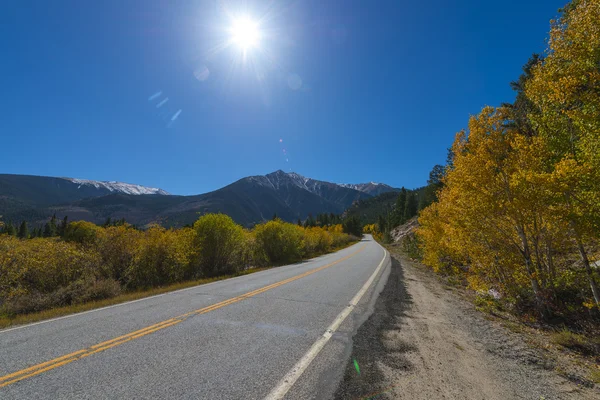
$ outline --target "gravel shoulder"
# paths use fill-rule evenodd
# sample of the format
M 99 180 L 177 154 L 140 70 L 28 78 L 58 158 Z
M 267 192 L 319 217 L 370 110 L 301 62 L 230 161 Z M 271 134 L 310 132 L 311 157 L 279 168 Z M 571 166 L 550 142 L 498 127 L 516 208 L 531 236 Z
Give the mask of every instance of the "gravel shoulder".
M 441 282 L 432 272 L 399 255 L 393 255 L 391 271 L 386 285 L 378 299 L 373 313 L 354 335 L 352 353 L 341 383 L 335 395 L 335 399 L 439 399 L 599 399 L 600 390 L 578 385 L 557 374 L 553 369 L 553 361 L 545 356 L 542 351 L 528 346 L 523 337 L 484 317 L 472 304 Z

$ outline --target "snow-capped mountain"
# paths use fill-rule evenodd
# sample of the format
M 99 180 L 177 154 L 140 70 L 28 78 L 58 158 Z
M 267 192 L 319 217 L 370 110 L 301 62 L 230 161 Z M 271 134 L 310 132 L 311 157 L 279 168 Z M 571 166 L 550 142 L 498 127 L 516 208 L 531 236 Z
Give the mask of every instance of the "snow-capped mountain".
M 157 223 L 167 226 L 180 226 L 194 222 L 199 214 L 214 213 L 225 213 L 241 224 L 248 226 L 270 219 L 275 215 L 287 221 L 305 220 L 309 215 L 315 216 L 321 213 L 341 214 L 356 202 L 369 199 L 378 194 L 395 190 L 386 184 L 341 185 L 305 177 L 296 173 L 279 170 L 266 175 L 245 177 L 213 192 L 191 196 L 172 196 L 161 189 L 119 182 L 23 175 L 0 174 L 0 214 L 5 220 L 24 221 L 36 225 L 42 224 L 53 215 L 62 218 L 67 215 L 70 220 L 86 220 L 101 224 L 108 218 L 118 219 L 125 218 L 129 223 L 141 226 Z
M 92 186 L 98 189 L 103 188 L 115 193 L 121 193 L 135 195 L 153 194 L 164 195 L 169 195 L 169 193 L 159 188 L 154 188 L 145 186 L 114 181 L 99 181 L 71 178 L 63 178 L 78 185 L 80 189 L 83 186 Z
M 293 184 L 298 187 L 320 196 L 325 195 L 336 187 L 351 189 L 374 196 L 388 192 L 396 191 L 398 190 L 386 184 L 373 182 L 357 184 L 338 184 L 327 182 L 305 177 L 294 172 L 286 172 L 280 170 L 263 176 L 254 176 L 246 179 L 252 179 L 265 185 L 278 189 L 282 186 Z

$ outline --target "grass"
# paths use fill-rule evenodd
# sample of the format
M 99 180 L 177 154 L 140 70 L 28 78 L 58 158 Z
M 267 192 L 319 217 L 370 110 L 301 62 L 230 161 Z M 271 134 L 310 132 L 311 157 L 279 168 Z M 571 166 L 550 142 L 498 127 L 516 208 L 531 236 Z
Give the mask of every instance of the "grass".
M 600 338 L 589 337 L 581 334 L 574 333 L 566 329 L 552 334 L 550 339 L 552 343 L 559 345 L 563 347 L 589 355 L 596 355 L 600 354 Z
M 161 294 L 201 285 L 234 277 L 246 275 L 265 270 L 271 267 L 264 267 L 262 268 L 251 268 L 238 273 L 215 277 L 177 283 L 171 285 L 149 289 L 124 293 L 112 298 L 55 308 L 33 313 L 21 314 L 14 316 L 10 316 L 0 315 L 0 330 L 11 326 L 27 324 L 73 314 L 92 310 Z
M 136 291 L 127 292 L 111 298 L 66 306 L 54 308 L 38 312 L 25 314 L 20 314 L 13 316 L 0 315 L 0 329 L 4 329 L 13 326 L 33 323 L 45 320 L 92 310 L 166 293 L 235 277 L 251 274 L 272 268 L 273 267 L 263 267 L 259 268 L 252 268 L 233 274 L 176 283 L 171 285 Z M 336 252 L 348 247 L 358 242 L 351 242 L 331 250 L 331 252 Z M 314 255 L 312 258 L 328 253 Z
M 592 370 L 591 371 L 589 375 L 589 379 L 596 384 L 600 384 L 600 368 L 596 368 Z

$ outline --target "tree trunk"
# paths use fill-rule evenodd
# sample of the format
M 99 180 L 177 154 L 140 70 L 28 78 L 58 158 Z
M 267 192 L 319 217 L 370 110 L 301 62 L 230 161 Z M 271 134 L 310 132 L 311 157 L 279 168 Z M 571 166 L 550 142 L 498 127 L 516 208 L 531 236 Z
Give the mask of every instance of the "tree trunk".
M 523 227 L 519 226 L 517 230 L 522 243 L 522 255 L 524 259 L 527 273 L 529 275 L 532 288 L 536 301 L 537 307 L 543 319 L 547 320 L 550 316 L 550 312 L 542 295 L 540 286 L 535 274 L 535 269 L 532 264 L 531 253 L 526 235 Z
M 600 307 L 600 291 L 596 282 L 593 271 L 590 265 L 589 260 L 580 236 L 576 229 L 576 225 L 574 221 L 570 219 L 571 228 L 573 229 L 578 250 L 586 272 L 592 292 L 596 305 L 596 306 Z

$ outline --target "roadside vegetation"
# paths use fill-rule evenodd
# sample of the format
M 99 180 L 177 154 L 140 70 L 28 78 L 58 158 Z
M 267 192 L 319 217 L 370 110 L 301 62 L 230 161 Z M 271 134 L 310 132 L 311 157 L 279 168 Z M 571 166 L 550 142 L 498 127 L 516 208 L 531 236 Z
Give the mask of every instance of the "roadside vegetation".
M 432 203 L 419 212 L 418 227 L 397 244 L 407 256 L 416 259 L 446 278 L 450 285 L 469 287 L 475 307 L 514 331 L 528 336 L 529 342 L 551 353 L 556 352 L 557 371 L 570 360 L 589 366 L 581 381 L 599 383 L 600 338 L 600 42 L 600 0 L 575 0 L 562 9 L 560 19 L 552 21 L 548 51 L 542 56 L 534 54 L 525 66 L 519 80 L 511 84 L 517 95 L 514 102 L 496 107 L 484 107 L 480 113 L 470 118 L 467 129 L 458 133 L 450 150 L 446 165 L 433 171 L 429 184 L 434 197 Z M 378 224 L 364 227 L 385 242 L 385 232 Z
M 52 219 L 49 224 L 52 235 L 32 238 L 24 232 L 17 236 L 5 228 L 0 236 L 0 327 L 9 325 L 14 321 L 29 322 L 27 315 L 43 312 L 39 316 L 53 316 L 112 304 L 162 292 L 165 287 L 172 290 L 217 279 L 243 274 L 262 268 L 296 262 L 341 248 L 358 240 L 356 236 L 344 232 L 345 225 L 341 224 L 305 227 L 275 219 L 255 226 L 252 230 L 244 229 L 225 214 L 208 214 L 199 218 L 193 226 L 180 229 L 166 229 L 157 225 L 142 231 L 121 221 L 100 226 L 84 221 L 57 224 Z
M 471 288 L 503 300 L 505 304 L 518 313 L 530 313 L 547 321 L 558 320 L 583 327 L 587 322 L 598 323 L 600 296 L 598 269 L 600 229 L 600 68 L 600 0 L 578 0 L 570 3 L 563 9 L 560 19 L 552 22 L 548 51 L 544 57 L 535 54 L 524 68 L 524 74 L 512 86 L 517 92 L 516 102 L 498 107 L 486 107 L 469 121 L 468 130 L 458 133 L 451 149 L 451 157 L 445 168 L 437 201 L 420 213 L 418 236 L 422 244 L 423 262 L 438 272 L 463 277 Z
M 600 0 L 574 0 L 562 9 L 559 19 L 551 22 L 549 48 L 544 55 L 532 55 L 519 80 L 510 84 L 516 92 L 515 102 L 497 107 L 484 107 L 480 113 L 470 118 L 467 129 L 457 133 L 445 166 L 436 166 L 418 203 L 427 205 L 419 211 L 417 231 L 414 221 L 396 229 L 398 217 L 404 208 L 397 206 L 377 223 L 365 226 L 364 230 L 384 243 L 396 240 L 394 233 L 405 231 L 397 245 L 406 255 L 418 260 L 446 278 L 449 284 L 470 288 L 476 309 L 501 318 L 510 329 L 528 334 L 540 347 L 570 353 L 570 358 L 585 357 L 584 363 L 597 366 L 600 358 L 600 157 Z M 588 380 L 600 383 L 600 369 L 591 367 Z M 401 223 L 411 216 L 404 214 Z

